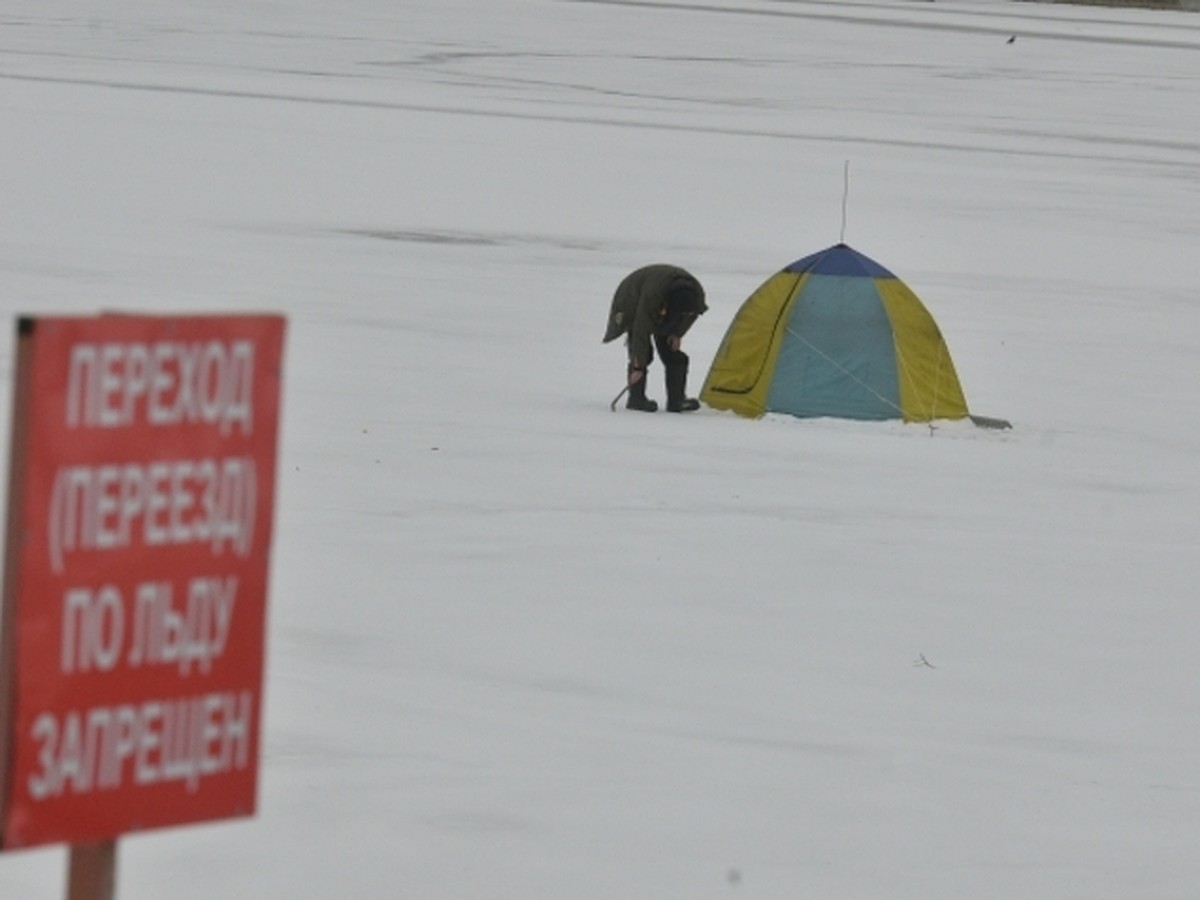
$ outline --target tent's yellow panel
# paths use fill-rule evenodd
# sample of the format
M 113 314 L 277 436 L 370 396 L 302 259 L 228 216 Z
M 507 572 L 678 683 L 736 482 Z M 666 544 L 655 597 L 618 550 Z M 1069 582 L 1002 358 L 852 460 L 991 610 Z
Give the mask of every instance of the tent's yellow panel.
M 903 418 L 907 421 L 931 421 L 937 419 L 956 419 L 968 416 L 967 403 L 946 344 L 936 323 L 919 299 L 905 284 L 897 279 L 877 279 L 877 288 L 892 325 L 895 343 L 899 392 Z
M 808 276 L 781 271 L 762 284 L 744 303 L 729 327 L 716 354 L 699 398 L 711 408 L 731 410 L 742 415 L 756 417 L 763 414 L 774 368 L 794 300 Z

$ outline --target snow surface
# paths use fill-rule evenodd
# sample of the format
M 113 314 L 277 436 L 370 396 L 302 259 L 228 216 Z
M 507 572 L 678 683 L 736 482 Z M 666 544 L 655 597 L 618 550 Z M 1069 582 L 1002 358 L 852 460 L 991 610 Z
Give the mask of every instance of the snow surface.
M 1197 601 L 1200 341 L 1200 18 L 1193 14 L 972 0 L 850 2 L 567 0 L 198 0 L 188 3 L 7 0 L 0 14 L 0 316 L 101 311 L 283 311 L 289 322 L 260 807 L 253 819 L 126 836 L 120 843 L 118 895 L 125 900 L 240 898 L 913 898 L 1192 898 L 1200 896 L 1200 605 Z M 688 337 L 697 391 L 727 324 L 751 290 L 786 263 L 838 241 L 839 237 L 896 272 L 923 298 L 945 332 L 973 411 L 1012 419 L 1013 431 L 696 415 L 610 413 L 607 403 L 623 384 L 623 349 L 600 340 L 611 291 L 627 271 L 654 260 L 686 265 L 707 285 L 711 309 Z M 57 846 L 0 857 L 0 898 L 62 897 L 66 852 Z M 3 335 L 4 421 L 10 416 L 12 327 Z

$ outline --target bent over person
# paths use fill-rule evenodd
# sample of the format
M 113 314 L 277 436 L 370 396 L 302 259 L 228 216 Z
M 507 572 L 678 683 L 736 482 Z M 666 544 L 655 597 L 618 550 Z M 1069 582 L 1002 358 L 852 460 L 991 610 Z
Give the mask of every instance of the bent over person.
M 613 297 L 604 344 L 625 334 L 628 353 L 626 408 L 654 413 L 658 403 L 646 397 L 646 373 L 656 348 L 664 366 L 668 412 L 682 412 L 698 410 L 700 401 L 685 396 L 689 356 L 681 350 L 682 339 L 699 315 L 707 311 L 703 287 L 695 277 L 681 267 L 665 264 L 655 264 L 636 269 L 620 282 Z

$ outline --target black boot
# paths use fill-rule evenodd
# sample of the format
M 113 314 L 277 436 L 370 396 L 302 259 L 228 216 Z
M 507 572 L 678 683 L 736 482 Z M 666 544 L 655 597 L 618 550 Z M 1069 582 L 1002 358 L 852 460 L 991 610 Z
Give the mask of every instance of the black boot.
M 636 370 L 631 366 L 627 371 L 627 376 L 631 375 L 633 371 L 641 371 L 641 377 L 635 382 L 630 383 L 626 403 L 626 408 L 646 412 L 657 412 L 658 406 L 655 401 L 647 398 L 645 393 L 646 387 L 646 370 Z
M 667 410 L 671 412 L 683 412 L 696 411 L 701 407 L 697 399 L 686 397 L 686 384 L 688 368 L 688 362 L 670 364 L 665 366 L 665 373 L 667 392 Z

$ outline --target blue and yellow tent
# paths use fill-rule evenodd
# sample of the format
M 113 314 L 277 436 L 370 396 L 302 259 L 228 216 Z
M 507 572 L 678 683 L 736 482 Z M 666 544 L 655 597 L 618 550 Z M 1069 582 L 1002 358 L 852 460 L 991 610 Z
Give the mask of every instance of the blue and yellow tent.
M 763 283 L 742 305 L 723 338 L 699 397 L 709 406 L 755 417 L 771 412 L 806 417 L 826 416 L 866 420 L 900 419 L 918 422 L 968 417 L 966 400 L 942 333 L 918 297 L 890 270 L 841 243 L 792 263 Z

